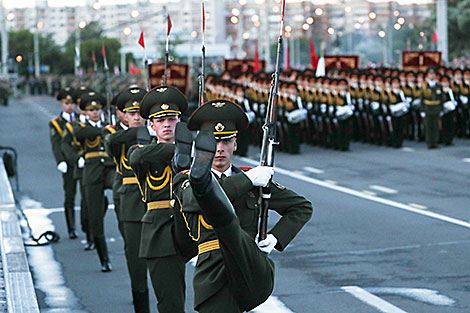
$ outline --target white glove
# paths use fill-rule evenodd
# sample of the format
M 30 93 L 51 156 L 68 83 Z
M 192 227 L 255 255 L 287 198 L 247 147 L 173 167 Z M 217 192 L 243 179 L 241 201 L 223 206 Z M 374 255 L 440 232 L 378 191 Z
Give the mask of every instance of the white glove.
M 85 159 L 82 157 L 80 157 L 77 162 L 78 168 L 84 168 L 85 164 Z
M 278 241 L 276 237 L 275 236 L 271 234 L 267 234 L 267 235 L 266 239 L 263 240 L 258 242 L 258 238 L 256 238 L 256 241 L 258 246 L 261 251 L 267 254 L 270 254 L 274 248 Z
M 246 113 L 249 123 L 251 123 L 255 120 L 255 116 L 256 117 L 254 112 L 250 111 L 248 112 L 246 112 Z
M 420 112 L 420 114 L 421 118 L 425 118 L 426 115 L 425 112 Z
M 274 169 L 272 167 L 264 166 L 258 166 L 245 172 L 246 176 L 250 179 L 254 187 L 255 186 L 260 186 L 264 187 L 267 186 L 270 180 L 274 173 Z
M 67 172 L 68 168 L 68 166 L 66 162 L 65 161 L 61 161 L 57 166 L 57 170 L 64 174 Z

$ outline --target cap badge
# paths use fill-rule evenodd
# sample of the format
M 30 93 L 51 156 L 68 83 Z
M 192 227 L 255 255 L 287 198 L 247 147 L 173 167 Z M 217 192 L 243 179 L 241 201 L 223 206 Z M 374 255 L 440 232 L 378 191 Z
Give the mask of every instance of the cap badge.
M 138 101 L 134 101 L 133 100 L 132 105 L 137 106 L 139 105 L 139 102 Z
M 99 103 L 95 101 L 91 101 L 91 105 L 98 105 Z
M 134 94 L 139 93 L 140 90 L 138 89 L 132 89 L 131 88 L 130 93 Z
M 218 132 L 220 132 L 224 130 L 225 128 L 225 126 L 221 123 L 219 123 L 215 125 L 215 130 Z
M 163 88 L 154 89 L 158 92 L 164 92 L 168 89 L 166 87 L 161 87 Z
M 93 92 L 89 92 L 88 94 L 89 96 L 93 96 L 97 93 Z
M 214 102 L 216 103 L 212 103 L 212 106 L 216 108 L 221 108 L 226 104 L 223 102 Z
M 169 105 L 167 104 L 162 104 L 161 107 L 162 110 L 166 110 L 169 109 Z

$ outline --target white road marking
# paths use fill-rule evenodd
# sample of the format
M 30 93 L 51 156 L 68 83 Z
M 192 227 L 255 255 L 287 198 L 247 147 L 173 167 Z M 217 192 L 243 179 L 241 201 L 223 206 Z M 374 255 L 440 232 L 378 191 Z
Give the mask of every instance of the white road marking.
M 298 174 L 302 174 L 300 175 L 304 174 L 304 172 L 300 170 L 295 170 L 294 172 Z
M 464 157 L 463 162 L 470 163 L 470 158 L 465 158 Z
M 381 287 L 375 288 L 366 288 L 369 292 L 373 293 L 384 294 L 398 295 L 411 298 L 415 300 L 433 305 L 440 306 L 453 306 L 456 301 L 444 295 L 439 294 L 438 291 L 429 289 L 419 288 L 403 288 Z
M 348 188 L 334 185 L 330 183 L 302 175 L 296 174 L 291 171 L 277 167 L 275 167 L 275 172 L 296 179 L 344 193 L 364 199 L 372 201 L 397 208 L 403 210 L 411 212 L 425 216 L 443 221 L 467 228 L 470 228 L 470 223 L 450 217 L 435 213 L 414 208 L 409 205 L 386 199 L 375 196 L 368 195 L 358 191 Z M 249 164 L 257 164 L 259 163 L 243 157 L 239 158 Z
M 419 204 L 413 203 L 409 203 L 409 206 L 411 206 L 418 209 L 424 210 L 428 209 L 427 207 Z
M 414 152 L 415 150 L 415 149 L 408 147 L 404 147 L 400 149 L 403 151 L 408 152 Z
M 377 194 L 374 192 L 367 190 L 361 190 L 363 191 L 360 191 L 364 193 L 372 196 L 376 196 Z
M 337 181 L 331 180 L 324 180 L 325 183 L 331 185 L 336 185 L 337 183 Z M 277 167 L 276 168 L 277 170 Z
M 290 309 L 281 302 L 278 298 L 274 296 L 270 296 L 265 302 L 254 309 L 250 312 L 257 313 L 294 313 Z
M 370 185 L 372 186 L 368 186 L 372 189 L 383 192 L 390 194 L 395 194 L 399 191 L 393 189 L 378 185 Z
M 307 166 L 307 167 L 302 168 L 306 171 L 316 174 L 323 174 L 324 172 L 325 171 L 316 168 L 310 167 Z
M 381 312 L 386 313 L 406 313 L 406 312 L 395 306 L 374 295 L 359 287 L 355 286 L 345 286 L 340 288 L 342 289 L 358 299 L 376 308 Z

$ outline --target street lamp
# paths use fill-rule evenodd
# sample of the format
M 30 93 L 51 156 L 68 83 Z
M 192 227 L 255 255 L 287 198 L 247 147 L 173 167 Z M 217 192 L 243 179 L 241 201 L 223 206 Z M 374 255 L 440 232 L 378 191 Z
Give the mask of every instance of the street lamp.
M 307 24 L 311 25 L 312 24 L 314 23 L 314 18 L 312 17 L 308 17 L 306 20 Z
M 79 22 L 78 26 L 80 29 L 84 29 L 87 25 L 86 21 L 82 21 L 80 22 Z
M 123 34 L 126 36 L 129 36 L 130 35 L 132 31 L 130 27 L 125 27 L 123 30 Z
M 11 21 L 15 18 L 15 14 L 13 13 L 9 13 L 7 16 L 7 20 L 10 21 Z
M 331 35 L 333 35 L 335 33 L 335 29 L 333 27 L 329 27 L 327 30 L 327 32 Z
M 316 8 L 314 12 L 315 12 L 316 15 L 321 16 L 323 13 L 323 9 L 319 8 Z
M 397 23 L 395 24 L 394 25 L 394 29 L 398 31 L 399 30 L 401 29 L 401 24 Z
M 140 15 L 139 11 L 135 10 L 131 11 L 131 16 L 132 18 L 136 18 Z
M 16 57 L 16 61 L 19 63 L 22 62 L 23 58 L 21 55 L 19 55 Z
M 398 24 L 403 25 L 405 22 L 405 18 L 401 17 L 397 19 Z
M 381 29 L 378 33 L 378 35 L 380 38 L 384 38 L 386 36 L 386 32 L 382 30 Z
M 375 12 L 371 11 L 368 15 L 371 20 L 374 20 L 377 16 L 377 14 Z

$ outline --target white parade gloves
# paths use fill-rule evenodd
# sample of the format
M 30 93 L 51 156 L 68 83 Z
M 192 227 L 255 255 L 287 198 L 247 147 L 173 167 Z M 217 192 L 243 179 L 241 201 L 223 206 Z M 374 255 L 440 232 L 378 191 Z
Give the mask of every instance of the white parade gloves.
M 260 186 L 264 187 L 267 186 L 270 180 L 274 173 L 274 171 L 273 167 L 263 166 L 258 166 L 256 167 L 251 169 L 246 172 L 245 171 L 246 176 L 250 179 L 254 187 L 255 186 Z
M 66 162 L 65 161 L 61 161 L 57 166 L 57 170 L 64 174 L 67 172 L 68 168 L 68 166 Z
M 256 242 L 258 246 L 261 251 L 267 254 L 270 254 L 274 248 L 278 241 L 276 237 L 272 234 L 267 234 L 267 235 L 266 239 L 263 240 L 258 242 L 258 234 L 256 237 Z
M 425 118 L 426 115 L 425 112 L 420 112 L 420 114 L 421 118 Z
M 85 164 L 85 159 L 82 157 L 80 157 L 77 162 L 78 168 L 84 168 Z
M 249 123 L 251 123 L 255 120 L 255 116 L 256 117 L 254 112 L 250 111 L 248 112 L 246 112 L 246 113 Z

